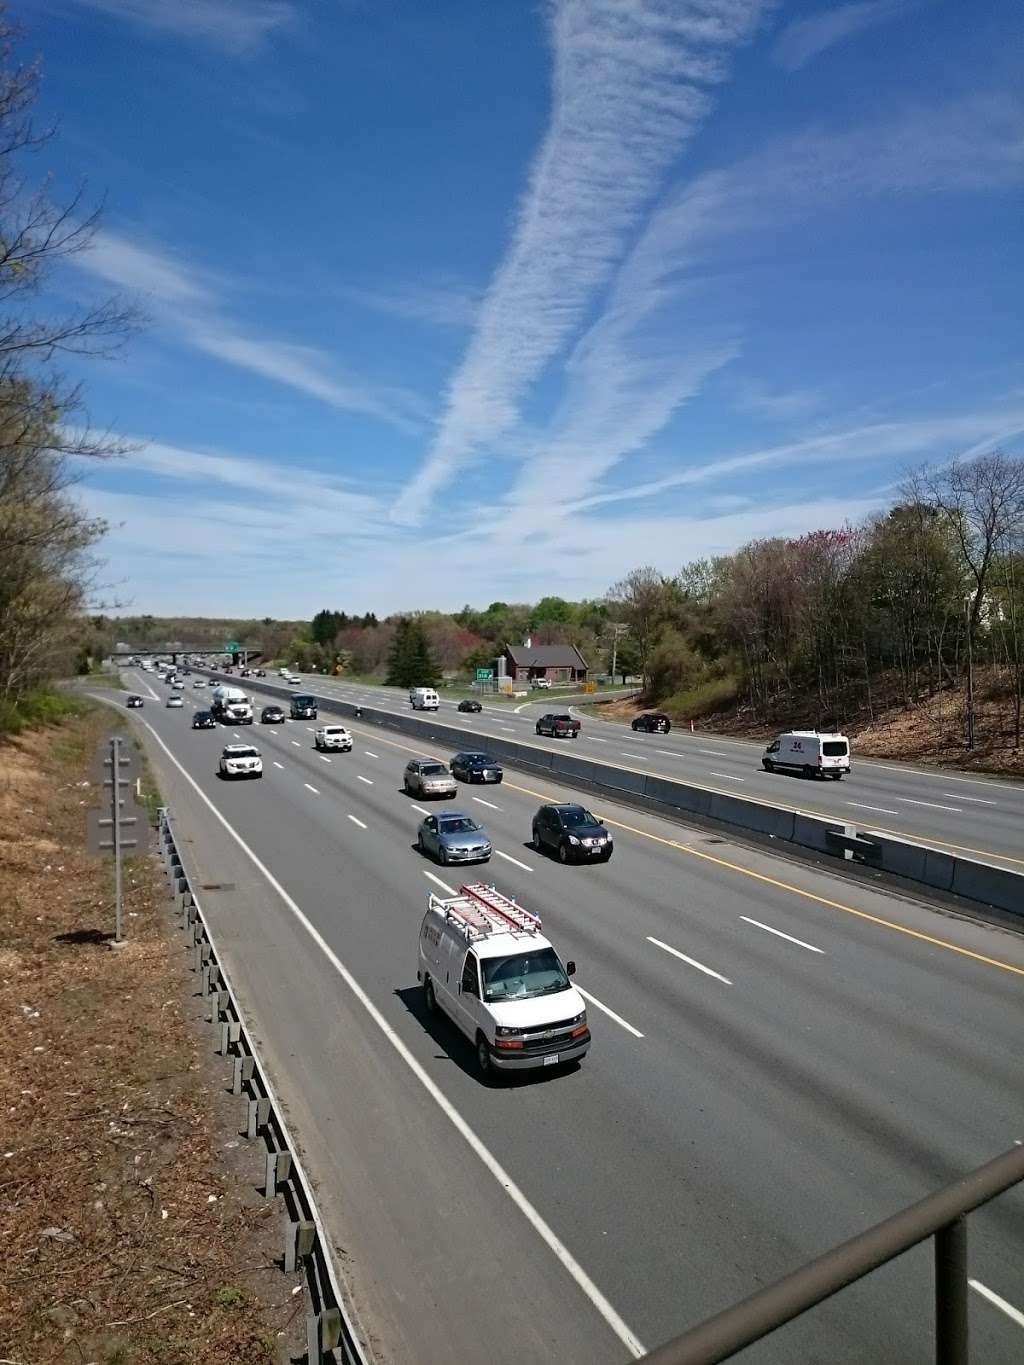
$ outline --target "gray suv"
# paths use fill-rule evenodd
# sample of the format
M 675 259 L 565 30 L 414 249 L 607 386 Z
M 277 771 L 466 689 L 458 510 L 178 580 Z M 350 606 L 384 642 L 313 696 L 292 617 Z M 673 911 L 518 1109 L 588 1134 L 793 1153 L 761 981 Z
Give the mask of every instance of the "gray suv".
M 458 784 L 447 765 L 434 759 L 414 759 L 407 764 L 404 773 L 404 789 L 407 795 L 432 796 L 455 796 Z

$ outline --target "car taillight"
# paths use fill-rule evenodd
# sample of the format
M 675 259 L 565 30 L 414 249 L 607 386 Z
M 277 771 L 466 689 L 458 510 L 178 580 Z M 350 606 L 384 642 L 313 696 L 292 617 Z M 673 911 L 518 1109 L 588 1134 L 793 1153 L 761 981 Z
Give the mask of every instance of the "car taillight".
M 582 1036 L 586 1034 L 588 1030 L 587 1025 L 584 1024 L 572 1030 L 571 1036 L 574 1038 Z

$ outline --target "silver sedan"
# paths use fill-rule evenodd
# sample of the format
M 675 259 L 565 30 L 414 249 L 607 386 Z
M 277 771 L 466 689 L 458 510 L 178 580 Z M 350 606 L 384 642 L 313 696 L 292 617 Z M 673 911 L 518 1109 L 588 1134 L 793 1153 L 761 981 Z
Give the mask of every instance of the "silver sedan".
M 470 816 L 457 812 L 447 812 L 440 815 L 428 815 L 420 824 L 417 835 L 417 846 L 422 853 L 431 855 L 443 865 L 490 860 L 492 846 L 486 831 Z

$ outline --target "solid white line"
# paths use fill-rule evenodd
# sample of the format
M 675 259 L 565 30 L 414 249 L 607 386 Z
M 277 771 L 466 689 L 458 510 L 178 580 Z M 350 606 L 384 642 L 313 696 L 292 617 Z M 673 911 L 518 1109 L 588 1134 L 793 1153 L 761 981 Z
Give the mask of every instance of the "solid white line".
M 361 828 L 365 830 L 368 827 L 365 823 L 353 815 L 349 814 L 348 813 L 347 818 Z
M 978 1293 L 1004 1312 L 1009 1318 L 1019 1326 L 1024 1328 L 1024 1313 L 1014 1307 L 1000 1296 L 979 1281 L 970 1278 L 967 1283 Z
M 428 812 L 424 809 L 416 805 L 411 805 L 411 808 L 418 813 L 425 817 L 428 815 Z
M 205 794 L 149 723 L 143 722 L 171 760 L 201 799 L 270 884 L 299 923 L 319 948 L 383 1034 L 438 1106 L 538 1234 L 632 1356 L 638 1360 L 647 1350 L 508 1173 L 416 1059 L 361 986 L 294 900 Z M 424 873 L 452 895 L 457 894 L 429 872 Z
M 377 754 L 370 751 L 364 751 L 364 754 L 373 758 L 378 758 Z
M 963 813 L 960 808 L 943 805 L 936 803 L 900 797 L 893 798 L 898 799 L 905 803 L 953 812 L 954 813 Z
M 737 782 L 745 782 L 746 779 L 732 775 L 722 773 L 709 770 L 709 775 L 720 777 L 725 780 L 729 780 Z
M 770 933 L 815 953 L 823 954 L 824 950 L 792 936 L 759 921 L 740 915 L 741 920 L 760 928 Z
M 361 775 L 357 775 L 357 779 L 363 782 L 368 785 L 373 785 L 373 781 Z
M 968 796 L 964 796 L 956 793 L 944 793 L 942 795 L 955 799 L 965 800 L 971 803 L 980 804 L 984 804 L 992 806 L 997 806 L 997 802 L 980 798 L 973 798 Z
M 452 897 L 457 896 L 456 890 L 444 882 L 432 872 L 424 870 L 423 875 L 432 881 Z
M 651 936 L 647 936 L 648 941 L 690 965 L 705 974 L 731 986 L 733 983 L 727 978 L 665 943 Z
M 852 807 L 870 810 L 874 812 L 894 815 L 898 815 L 898 811 L 886 808 L 881 808 L 863 803 L 849 801 L 845 803 Z
M 284 765 L 275 760 L 273 761 L 274 766 L 282 770 Z
M 629 1033 L 638 1038 L 643 1038 L 644 1034 L 630 1024 L 591 994 L 574 982 L 575 987 L 581 995 Z
M 524 870 L 532 872 L 534 869 L 515 858 L 495 848 L 494 852 L 499 856 L 511 863 Z
M 474 796 L 472 800 L 490 809 L 501 812 L 500 807 L 482 798 Z
M 329 764 L 333 761 L 328 757 L 324 755 L 318 755 L 322 761 Z
M 309 790 L 315 794 L 320 795 L 319 791 L 314 787 L 307 783 L 304 783 L 304 786 Z

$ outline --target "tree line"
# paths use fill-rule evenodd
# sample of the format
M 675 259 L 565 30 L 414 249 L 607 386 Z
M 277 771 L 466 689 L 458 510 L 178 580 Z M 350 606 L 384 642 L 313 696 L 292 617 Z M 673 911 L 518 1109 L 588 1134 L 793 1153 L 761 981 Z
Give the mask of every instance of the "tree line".
M 63 380 L 58 364 L 64 356 L 104 354 L 122 342 L 138 321 L 130 308 L 111 299 L 61 315 L 44 296 L 45 286 L 60 263 L 89 245 L 97 220 L 78 192 L 63 203 L 54 202 L 45 181 L 33 188 L 25 173 L 54 134 L 32 120 L 39 89 L 39 65 L 18 63 L 15 54 L 17 31 L 0 5 L 0 731 L 16 729 L 38 700 L 39 688 L 81 662 L 86 627 L 84 613 L 96 584 L 91 551 L 106 530 L 100 520 L 86 516 L 71 494 L 81 464 L 108 459 L 123 449 L 115 440 L 90 434 L 80 423 L 82 396 L 78 387 Z

